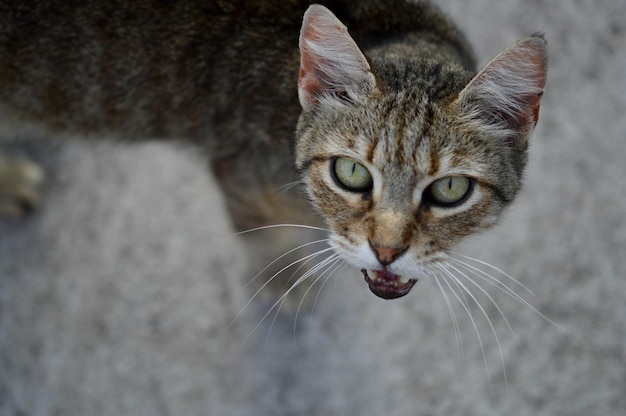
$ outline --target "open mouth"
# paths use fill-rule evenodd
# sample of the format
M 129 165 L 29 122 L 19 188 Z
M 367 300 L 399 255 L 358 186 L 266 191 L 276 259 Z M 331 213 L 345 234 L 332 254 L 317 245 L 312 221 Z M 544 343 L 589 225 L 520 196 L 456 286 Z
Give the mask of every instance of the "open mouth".
M 360 269 L 370 289 L 375 295 L 384 299 L 395 299 L 407 295 L 418 280 L 404 277 L 390 272 L 386 269 L 373 271 L 364 269 Z

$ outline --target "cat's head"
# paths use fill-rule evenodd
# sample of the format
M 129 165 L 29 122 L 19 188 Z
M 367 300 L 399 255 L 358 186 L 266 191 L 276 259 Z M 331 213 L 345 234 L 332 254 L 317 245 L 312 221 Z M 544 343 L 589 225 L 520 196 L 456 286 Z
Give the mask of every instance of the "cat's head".
M 301 62 L 298 90 L 303 111 L 298 124 L 297 163 L 312 202 L 325 219 L 331 231 L 331 244 L 344 259 L 362 270 L 372 291 L 382 298 L 395 298 L 407 294 L 418 279 L 437 269 L 447 252 L 464 237 L 494 225 L 518 192 L 525 163 L 528 140 L 535 126 L 546 77 L 547 63 L 545 40 L 540 36 L 528 37 L 509 47 L 474 76 L 453 63 L 445 64 L 432 57 L 401 57 L 381 50 L 368 60 L 339 20 L 323 6 L 311 6 L 305 15 L 300 38 Z

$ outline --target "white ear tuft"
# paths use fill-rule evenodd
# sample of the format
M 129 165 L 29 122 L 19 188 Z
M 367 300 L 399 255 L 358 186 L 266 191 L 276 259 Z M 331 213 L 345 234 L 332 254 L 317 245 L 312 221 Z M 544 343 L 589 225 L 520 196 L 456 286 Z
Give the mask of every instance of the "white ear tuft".
M 538 120 L 540 103 L 547 75 L 547 52 L 545 39 L 540 35 L 533 35 L 519 41 L 502 52 L 481 70 L 461 92 L 456 102 L 460 112 L 466 117 L 481 124 L 495 134 L 512 139 L 526 136 L 532 132 Z
M 310 5 L 304 16 L 299 43 L 301 54 L 301 61 L 298 85 L 299 100 L 304 110 L 312 111 L 318 108 L 321 103 L 329 100 L 343 104 L 352 102 L 363 92 L 363 87 L 372 89 L 375 85 L 375 80 L 365 57 L 348 33 L 346 28 L 326 7 L 319 5 Z

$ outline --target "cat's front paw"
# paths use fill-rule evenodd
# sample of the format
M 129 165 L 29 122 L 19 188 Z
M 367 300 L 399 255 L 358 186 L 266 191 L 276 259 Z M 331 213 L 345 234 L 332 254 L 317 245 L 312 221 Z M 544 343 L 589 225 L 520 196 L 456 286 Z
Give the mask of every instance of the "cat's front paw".
M 45 176 L 42 168 L 24 156 L 16 153 L 0 153 L 0 217 L 12 219 L 19 219 L 30 213 L 39 203 L 41 196 L 41 191 Z

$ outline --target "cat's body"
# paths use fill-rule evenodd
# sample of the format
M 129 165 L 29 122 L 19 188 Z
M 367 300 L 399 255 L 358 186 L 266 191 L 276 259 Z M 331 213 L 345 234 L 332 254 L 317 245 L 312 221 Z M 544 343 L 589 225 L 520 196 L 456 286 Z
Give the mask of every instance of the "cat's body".
M 302 17 L 309 1 L 221 2 L 76 2 L 11 3 L 3 8 L 0 47 L 0 88 L 2 125 L 19 131 L 33 121 L 40 132 L 41 124 L 46 134 L 110 137 L 124 139 L 170 139 L 193 141 L 208 151 L 219 177 L 232 182 L 226 189 L 249 188 L 245 192 L 253 195 L 261 189 L 271 192 L 299 178 L 293 168 L 295 127 L 300 111 L 296 88 L 299 64 L 298 38 Z M 387 43 L 389 33 L 410 33 L 432 25 L 439 45 L 444 42 L 443 35 L 447 36 L 451 51 L 459 55 L 458 60 L 471 68 L 471 55 L 462 39 L 442 16 L 426 3 L 415 6 L 398 2 L 394 5 L 379 1 L 351 3 L 338 1 L 330 5 L 333 10 L 344 10 L 346 23 L 353 28 L 355 37 L 366 46 Z M 261 219 L 249 212 L 250 220 L 241 219 L 241 228 L 290 220 L 283 216 Z M 382 28 L 377 18 L 395 6 L 396 10 Z
M 475 78 L 473 56 L 464 38 L 436 8 L 425 2 L 380 1 L 324 2 L 349 29 L 350 35 L 328 10 L 317 5 L 307 11 L 308 1 L 176 2 L 73 2 L 61 1 L 5 3 L 0 7 L 0 134 L 5 138 L 33 133 L 44 136 L 182 140 L 196 144 L 207 154 L 224 193 L 236 227 L 241 230 L 276 223 L 317 223 L 317 219 L 299 188 L 285 190 L 281 188 L 302 178 L 310 198 L 330 229 L 332 246 L 351 264 L 370 271 L 367 280 L 375 294 L 390 298 L 404 295 L 462 237 L 493 224 L 519 189 L 527 142 L 535 124 L 546 71 L 545 43 L 541 37 L 529 37 L 506 51 Z M 363 167 L 365 183 L 356 185 L 344 179 Z M 433 193 L 454 191 L 460 186 L 462 195 Z

